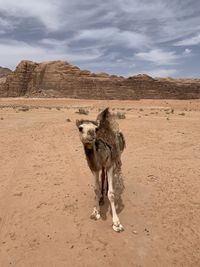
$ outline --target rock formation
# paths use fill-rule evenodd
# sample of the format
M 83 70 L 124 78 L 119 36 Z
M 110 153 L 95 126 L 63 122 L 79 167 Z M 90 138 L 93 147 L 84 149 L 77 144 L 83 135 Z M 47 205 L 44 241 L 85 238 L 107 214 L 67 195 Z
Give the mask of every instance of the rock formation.
M 13 72 L 10 70 L 10 69 L 2 67 L 0 67 L 0 97 L 5 95 L 4 85 L 6 81 L 6 76 L 7 76 Z
M 62 97 L 91 99 L 145 99 L 149 98 L 160 99 L 189 99 L 200 98 L 200 80 L 192 79 L 193 80 L 185 79 L 156 78 L 155 79 L 147 75 L 139 75 L 127 78 L 110 75 L 103 73 L 96 74 L 86 70 L 81 70 L 77 67 L 63 61 L 56 61 L 37 63 L 30 61 L 22 61 L 17 67 L 15 71 L 8 75 L 5 82 L 0 83 L 0 96 L 13 97 L 25 96 L 30 97 Z
M 12 71 L 10 69 L 2 67 L 0 67 L 0 78 L 5 77 L 8 75 L 12 73 Z

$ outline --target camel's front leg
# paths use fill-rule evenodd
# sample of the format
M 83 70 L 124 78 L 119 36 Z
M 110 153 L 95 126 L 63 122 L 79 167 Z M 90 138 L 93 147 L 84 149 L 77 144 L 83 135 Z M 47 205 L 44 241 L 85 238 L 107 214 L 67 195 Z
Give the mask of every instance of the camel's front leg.
M 100 219 L 100 208 L 99 203 L 101 195 L 101 192 L 99 180 L 99 172 L 95 172 L 94 174 L 95 182 L 94 193 L 95 191 L 95 203 L 92 214 L 91 214 L 90 218 L 96 220 Z
M 114 231 L 119 232 L 123 231 L 124 229 L 119 220 L 119 218 L 116 212 L 115 201 L 115 199 L 113 187 L 113 176 L 114 178 L 113 172 L 113 168 L 111 168 L 107 171 L 108 179 L 108 197 L 111 205 L 112 213 L 113 226 L 112 226 Z

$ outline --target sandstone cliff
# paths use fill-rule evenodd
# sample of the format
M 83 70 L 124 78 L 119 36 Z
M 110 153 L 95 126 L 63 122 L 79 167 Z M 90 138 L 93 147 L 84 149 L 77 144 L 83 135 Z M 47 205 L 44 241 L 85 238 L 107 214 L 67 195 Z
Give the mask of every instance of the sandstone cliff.
M 163 98 L 170 99 L 187 99 L 200 98 L 200 80 L 169 79 L 163 79 L 159 78 L 153 79 L 152 77 L 145 75 L 139 75 L 127 78 L 121 77 L 114 75 L 109 75 L 105 73 L 94 74 L 86 70 L 81 70 L 77 67 L 63 61 L 56 61 L 37 63 L 30 61 L 22 61 L 17 67 L 15 71 L 6 77 L 6 81 L 0 84 L 0 96 L 15 97 L 21 96 L 34 97 L 63 97 L 92 99 L 134 99 L 155 98 L 159 99 Z
M 0 67 L 0 78 L 5 77 L 8 75 L 12 73 L 12 71 L 10 69 L 2 67 Z

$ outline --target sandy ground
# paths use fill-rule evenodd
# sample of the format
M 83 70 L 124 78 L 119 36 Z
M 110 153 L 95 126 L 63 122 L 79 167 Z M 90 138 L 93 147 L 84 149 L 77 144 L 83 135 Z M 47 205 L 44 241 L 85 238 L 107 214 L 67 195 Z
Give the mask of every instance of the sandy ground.
M 87 267 L 107 266 L 124 267 L 134 266 L 139 267 L 200 266 L 200 120 L 200 101 L 161 101 L 157 100 L 135 101 L 94 101 L 59 99 L 0 99 L 0 162 L 1 166 L 0 179 L 0 266 L 39 267 L 58 267 L 62 266 Z M 126 138 L 127 146 L 122 158 L 126 189 L 123 196 L 124 208 L 119 215 L 121 222 L 126 230 L 122 233 L 118 234 L 113 231 L 110 212 L 107 203 L 102 210 L 102 219 L 98 221 L 93 221 L 89 219 L 93 203 L 93 178 L 86 163 L 82 147 L 74 121 L 85 116 L 75 113 L 80 106 L 89 106 L 90 114 L 84 118 L 95 118 L 99 108 L 109 106 L 117 111 L 126 112 L 126 119 L 118 121 Z M 27 112 L 21 111 L 19 106 L 25 104 L 31 107 Z M 71 122 L 65 120 L 70 118 Z

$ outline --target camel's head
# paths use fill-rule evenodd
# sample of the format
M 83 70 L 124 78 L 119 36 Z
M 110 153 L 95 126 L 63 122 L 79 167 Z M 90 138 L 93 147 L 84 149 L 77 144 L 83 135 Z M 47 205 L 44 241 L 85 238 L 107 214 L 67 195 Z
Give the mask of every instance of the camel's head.
M 94 143 L 95 143 L 97 131 L 98 131 L 99 123 L 99 121 L 80 120 L 79 119 L 78 121 L 77 119 L 76 124 L 79 130 L 81 142 L 83 143 L 83 145 L 89 148 L 91 148 Z

